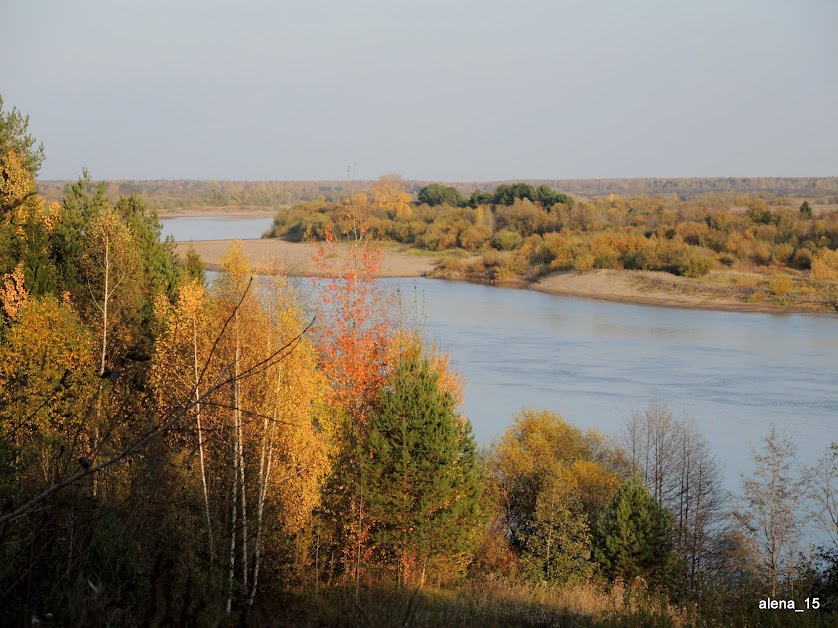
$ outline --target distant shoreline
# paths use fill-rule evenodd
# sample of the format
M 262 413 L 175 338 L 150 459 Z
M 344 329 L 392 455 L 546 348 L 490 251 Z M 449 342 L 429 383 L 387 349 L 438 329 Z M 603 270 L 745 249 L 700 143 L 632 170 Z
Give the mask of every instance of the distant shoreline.
M 715 311 L 769 313 L 798 313 L 836 316 L 836 313 L 815 307 L 808 308 L 742 301 L 731 296 L 724 286 L 704 284 L 660 272 L 605 270 L 596 270 L 585 272 L 574 271 L 557 273 L 535 282 L 513 279 L 486 284 L 510 288 L 526 288 L 554 295 L 589 298 L 634 305 Z M 293 276 L 322 276 L 322 269 L 314 265 L 312 258 L 317 252 L 317 245 L 310 243 L 294 243 L 279 239 L 240 240 L 245 255 L 254 266 L 275 263 L 285 267 L 286 272 Z M 379 278 L 425 277 L 435 268 L 436 259 L 383 249 Z M 191 244 L 204 260 L 208 270 L 220 270 L 221 258 L 233 241 L 229 240 L 179 242 L 176 249 L 182 256 Z M 453 277 L 436 277 L 443 280 L 463 281 Z
M 268 208 L 260 207 L 249 209 L 245 208 L 225 209 L 223 213 L 219 213 L 219 208 L 181 208 L 158 210 L 158 217 L 162 220 L 181 217 L 233 218 L 243 218 L 272 217 L 276 214 L 276 210 Z

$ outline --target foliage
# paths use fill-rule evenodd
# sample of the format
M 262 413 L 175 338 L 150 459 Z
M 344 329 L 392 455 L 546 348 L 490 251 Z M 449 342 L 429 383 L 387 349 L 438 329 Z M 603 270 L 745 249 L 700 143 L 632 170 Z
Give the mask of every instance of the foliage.
M 438 184 L 431 184 L 420 189 L 417 195 L 417 201 L 421 204 L 426 204 L 430 206 L 447 205 L 454 207 L 460 207 L 465 205 L 465 200 L 457 189 L 451 186 L 446 186 Z
M 743 478 L 743 492 L 741 505 L 734 513 L 735 519 L 749 540 L 749 549 L 759 562 L 760 570 L 765 575 L 772 597 L 778 594 L 781 581 L 786 574 L 793 583 L 795 572 L 798 568 L 799 541 L 803 523 L 800 505 L 804 493 L 802 480 L 796 468 L 795 456 L 796 450 L 792 440 L 781 435 L 774 426 L 764 440 L 763 450 L 753 452 L 755 470 L 753 476 Z
M 619 578 L 630 584 L 637 577 L 643 578 L 647 583 L 660 586 L 665 584 L 672 558 L 672 545 L 670 516 L 652 497 L 649 490 L 634 476 L 622 484 L 608 508 L 600 515 L 595 534 L 595 555 L 603 574 L 612 579 Z
M 471 558 L 483 517 L 479 504 L 483 488 L 482 468 L 468 421 L 456 415 L 453 395 L 441 389 L 438 375 L 420 345 L 407 346 L 381 394 L 380 412 L 372 421 L 367 434 L 363 467 L 366 487 L 369 517 L 372 521 L 372 541 L 385 565 L 396 567 L 402 583 L 409 583 L 428 570 L 439 578 L 462 572 Z
M 44 159 L 44 147 L 43 143 L 36 145 L 36 139 L 28 132 L 29 122 L 29 115 L 23 115 L 15 106 L 9 111 L 3 111 L 4 102 L 0 95 L 0 155 L 6 155 L 12 151 L 17 155 L 26 171 L 30 173 L 33 178 L 37 177 Z

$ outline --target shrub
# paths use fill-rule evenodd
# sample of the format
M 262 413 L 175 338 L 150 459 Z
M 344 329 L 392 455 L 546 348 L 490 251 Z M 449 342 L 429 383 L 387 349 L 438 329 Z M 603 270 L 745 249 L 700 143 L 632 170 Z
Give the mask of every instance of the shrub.
M 519 233 L 505 229 L 502 229 L 496 233 L 491 242 L 492 246 L 496 249 L 506 251 L 512 250 L 520 245 L 523 240 L 522 236 Z
M 751 256 L 752 260 L 759 265 L 766 265 L 770 263 L 771 257 L 771 250 L 765 243 L 758 243 L 753 246 Z
M 684 277 L 695 278 L 700 277 L 707 274 L 713 266 L 713 260 L 705 254 L 697 252 L 688 252 L 683 256 L 682 260 L 678 265 L 678 273 Z
M 755 234 L 758 239 L 771 243 L 773 243 L 777 236 L 778 232 L 777 228 L 773 225 L 762 225 L 757 228 Z
M 825 280 L 838 279 L 838 250 L 823 249 L 812 259 L 811 266 L 811 278 L 815 280 Z
M 524 237 L 533 234 L 540 234 L 558 229 L 559 222 L 556 216 L 548 214 L 544 209 L 528 200 L 518 200 L 510 207 L 498 207 L 495 213 L 496 226 L 505 227 L 518 232 Z
M 470 251 L 476 251 L 482 248 L 488 241 L 492 234 L 490 229 L 484 225 L 475 225 L 464 230 L 459 236 L 460 246 Z
M 789 276 L 781 274 L 776 274 L 769 283 L 769 288 L 775 295 L 780 296 L 786 295 L 793 290 L 794 284 L 792 280 Z
M 799 248 L 794 252 L 793 262 L 794 266 L 801 269 L 807 269 L 811 268 L 812 260 L 812 254 L 810 250 L 805 248 Z
M 548 265 L 552 263 L 556 256 L 553 250 L 548 243 L 542 242 L 535 247 L 530 256 L 530 263 L 536 265 Z
M 790 244 L 783 243 L 785 244 L 778 244 L 773 246 L 771 255 L 773 263 L 786 265 L 791 261 L 794 251 L 794 247 Z
M 594 255 L 590 253 L 585 253 L 578 256 L 574 261 L 574 266 L 577 270 L 582 271 L 586 271 L 590 270 L 594 267 L 595 259 Z
M 709 229 L 706 224 L 697 222 L 686 222 L 676 226 L 676 234 L 680 236 L 686 244 L 699 245 L 704 244 L 709 234 Z
M 726 252 L 719 254 L 718 259 L 721 263 L 728 267 L 732 267 L 736 261 L 736 257 L 730 253 Z

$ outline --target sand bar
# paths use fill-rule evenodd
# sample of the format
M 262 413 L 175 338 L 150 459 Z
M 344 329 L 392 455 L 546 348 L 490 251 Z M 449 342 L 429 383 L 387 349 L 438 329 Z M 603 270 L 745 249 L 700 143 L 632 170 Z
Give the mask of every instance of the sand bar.
M 314 263 L 312 258 L 317 254 L 318 246 L 312 243 L 294 243 L 279 239 L 253 239 L 242 241 L 243 252 L 252 265 L 270 265 L 273 260 L 290 275 L 305 276 L 314 276 L 323 274 L 322 269 Z M 423 276 L 433 268 L 434 262 L 429 258 L 384 249 L 378 277 L 414 277 Z M 191 243 L 202 258 L 209 270 L 219 270 L 222 257 L 230 247 L 232 241 L 196 241 Z M 338 245 L 326 262 L 327 266 L 338 271 L 340 267 L 340 258 L 345 255 L 347 249 L 346 245 Z M 177 250 L 183 256 L 190 243 L 178 243 Z
M 791 307 L 766 303 L 748 302 L 736 288 L 704 283 L 660 272 L 641 271 L 594 270 L 585 272 L 573 271 L 555 273 L 539 281 L 530 283 L 520 279 L 514 279 L 494 284 L 503 287 L 528 288 L 551 294 L 605 300 L 629 304 L 739 312 L 834 314 L 826 311 L 824 305 L 806 304 Z M 290 275 L 313 276 L 324 274 L 312 259 L 317 253 L 317 245 L 310 243 L 294 243 L 278 239 L 242 240 L 243 252 L 253 265 L 268 264 L 273 260 Z M 432 258 L 384 249 L 379 277 L 423 277 L 434 268 L 435 262 Z M 220 270 L 220 260 L 233 241 L 197 241 L 192 243 L 209 270 Z M 345 254 L 346 246 L 338 246 L 327 264 L 339 272 L 339 257 Z M 190 243 L 179 243 L 176 249 L 183 256 Z
M 572 271 L 556 273 L 530 285 L 531 289 L 551 294 L 592 298 L 630 304 L 683 308 L 744 312 L 783 313 L 797 312 L 810 314 L 819 312 L 831 314 L 814 305 L 787 306 L 747 301 L 738 292 L 736 288 L 703 283 L 662 272 L 607 270 L 603 269 L 584 272 Z

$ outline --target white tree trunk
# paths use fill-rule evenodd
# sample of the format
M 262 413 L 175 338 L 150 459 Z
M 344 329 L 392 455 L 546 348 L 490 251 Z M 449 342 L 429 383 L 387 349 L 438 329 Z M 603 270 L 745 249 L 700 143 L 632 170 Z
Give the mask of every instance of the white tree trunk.
M 281 382 L 281 365 L 277 377 L 275 406 L 273 416 L 273 422 L 269 423 L 267 416 L 263 423 L 262 446 L 261 450 L 259 476 L 259 488 L 257 508 L 256 534 L 254 552 L 254 566 L 252 583 L 248 601 L 248 605 L 252 607 L 256 594 L 260 563 L 260 551 L 263 515 L 271 469 L 273 442 L 276 423 L 278 417 L 279 397 Z
M 205 511 L 207 523 L 210 563 L 210 571 L 212 574 L 214 563 L 214 542 L 212 530 L 205 465 L 201 419 L 201 410 L 199 386 L 198 348 L 197 335 L 197 324 L 193 317 L 193 359 L 195 386 L 196 417 L 198 437 L 200 468 L 205 504 Z

